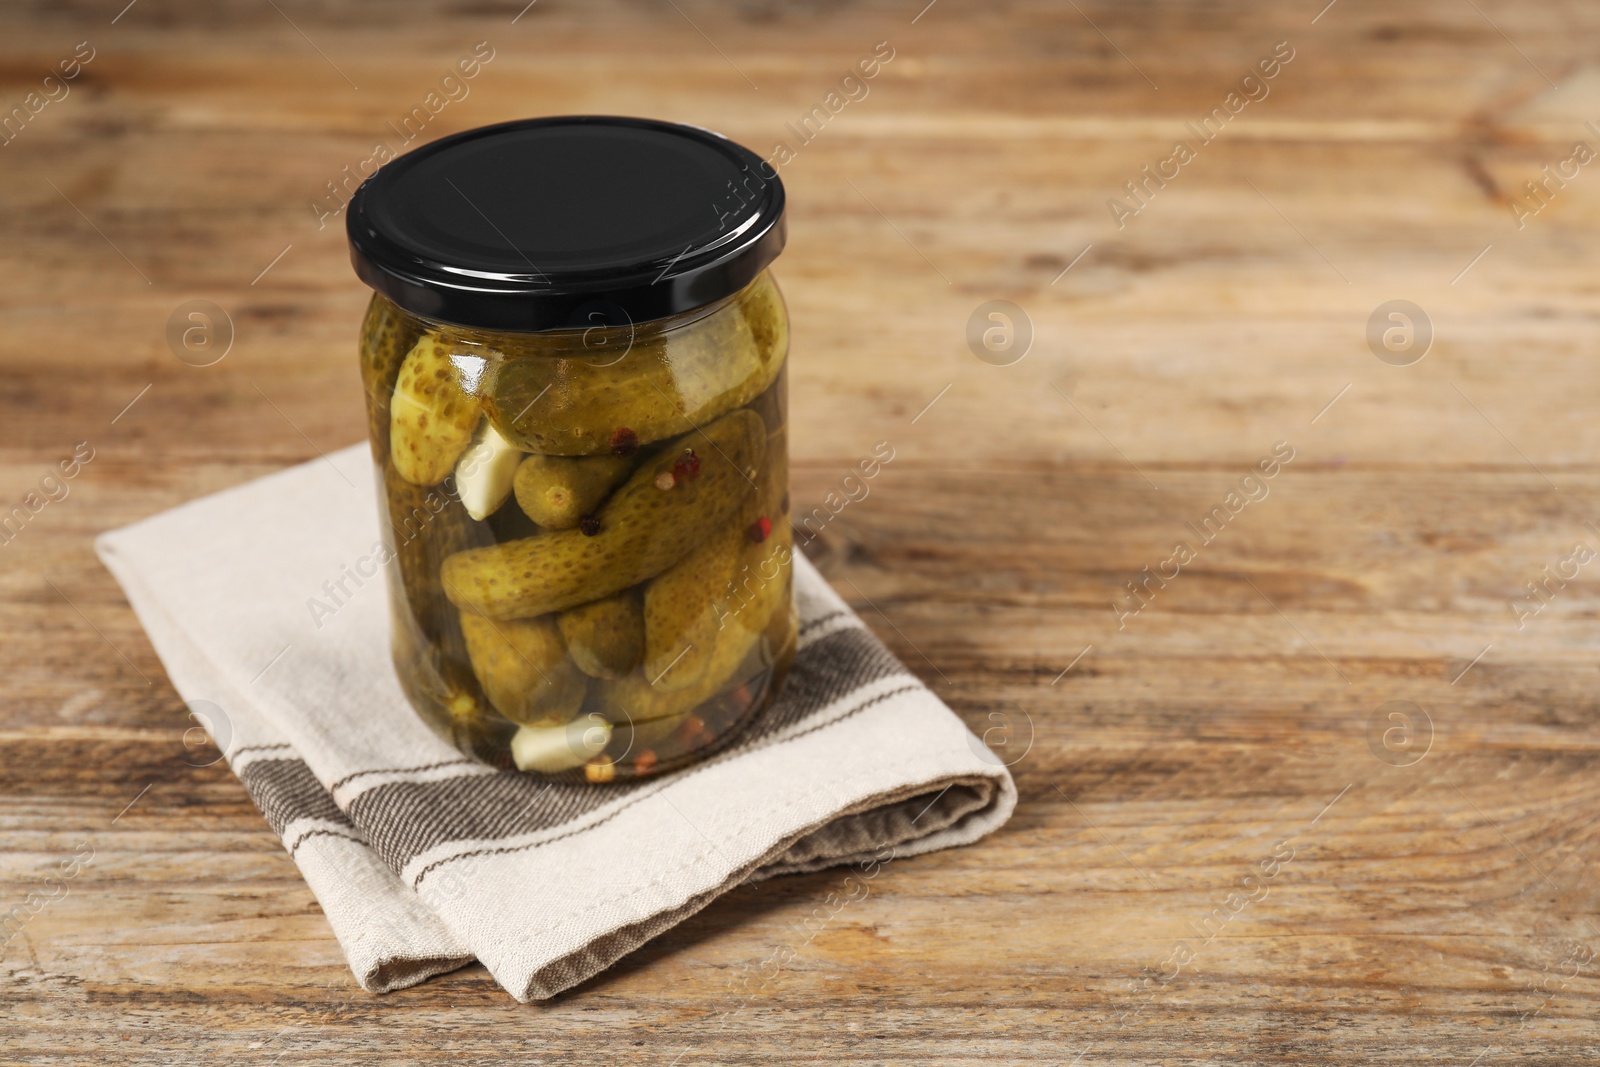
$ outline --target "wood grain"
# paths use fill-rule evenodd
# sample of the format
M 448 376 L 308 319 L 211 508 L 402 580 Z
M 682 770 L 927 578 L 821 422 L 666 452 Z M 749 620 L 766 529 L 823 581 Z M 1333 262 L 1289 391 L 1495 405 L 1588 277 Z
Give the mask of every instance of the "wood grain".
M 1518 229 L 1509 204 L 1581 140 L 1599 148 L 1598 10 L 1578 0 L 1154 4 L 922 3 L 276 3 L 79 0 L 11 5 L 0 17 L 0 105 L 9 110 L 84 39 L 96 50 L 80 79 L 1 150 L 0 499 L 7 510 L 80 440 L 97 456 L 4 550 L 0 579 L 0 909 L 18 902 L 83 841 L 95 857 L 0 953 L 0 1058 L 8 1063 L 529 1062 L 1552 1065 L 1600 1062 L 1596 811 L 1600 809 L 1597 561 L 1519 624 L 1510 603 L 1581 542 L 1600 549 L 1594 232 L 1600 175 L 1585 167 Z M 580 989 L 540 1006 L 516 1006 L 476 967 L 382 999 L 360 993 L 296 869 L 224 767 L 184 741 L 183 707 L 91 543 L 97 533 L 357 440 L 363 424 L 353 343 L 366 294 L 349 270 L 339 220 L 319 229 L 312 204 L 480 40 L 496 55 L 426 136 L 539 112 L 641 112 L 715 127 L 763 151 L 881 40 L 896 57 L 786 168 L 792 239 L 778 269 L 791 308 L 794 499 L 809 511 L 879 439 L 896 449 L 868 496 L 831 520 L 806 549 L 883 638 L 976 729 L 1006 746 L 1023 800 L 1009 827 L 976 847 L 890 863 L 865 900 L 828 912 L 840 875 L 795 876 L 740 890 Z M 1105 204 L 1283 40 L 1296 58 L 1120 230 Z M 1279 440 L 1295 458 L 1135 616 L 1112 609 Z M 203 369 L 176 360 L 164 336 L 172 311 L 193 298 L 224 307 L 236 334 L 226 359 Z M 965 341 L 969 315 L 991 298 L 1020 304 L 1035 332 L 1027 357 L 1005 368 L 977 360 Z M 1396 297 L 1424 307 L 1437 337 L 1415 366 L 1388 366 L 1367 349 L 1368 316 Z M 1402 767 L 1380 741 L 1389 701 L 1411 701 L 1432 721 L 1427 755 Z M 785 948 L 795 959 L 751 997 L 741 978 Z

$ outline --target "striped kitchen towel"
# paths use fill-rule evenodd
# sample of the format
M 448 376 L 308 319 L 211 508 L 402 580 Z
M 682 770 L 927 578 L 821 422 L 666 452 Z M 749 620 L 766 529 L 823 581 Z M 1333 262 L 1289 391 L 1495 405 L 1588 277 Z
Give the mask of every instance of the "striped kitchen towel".
M 658 778 L 594 785 L 501 771 L 465 758 L 411 711 L 390 664 L 387 593 L 373 561 L 380 538 L 373 469 L 365 445 L 193 502 L 99 538 L 97 551 L 122 586 L 187 707 L 205 726 L 304 874 L 363 988 L 378 992 L 401 988 L 477 959 L 519 1001 L 546 998 L 583 981 L 744 881 L 894 855 L 903 856 L 970 843 L 1004 823 L 1015 805 L 1015 787 L 1003 764 L 871 634 L 802 556 L 796 555 L 795 587 L 801 622 L 798 655 L 782 693 L 729 747 L 700 763 Z

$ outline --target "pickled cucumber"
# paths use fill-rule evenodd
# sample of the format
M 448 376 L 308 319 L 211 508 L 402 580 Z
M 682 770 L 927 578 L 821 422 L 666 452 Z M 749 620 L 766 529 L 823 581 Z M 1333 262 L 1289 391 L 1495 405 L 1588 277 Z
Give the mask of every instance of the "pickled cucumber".
M 593 456 L 570 457 L 535 454 L 527 456 L 516 469 L 513 486 L 517 501 L 526 515 L 541 526 L 551 529 L 568 529 L 577 527 L 582 517 L 593 513 L 609 492 L 629 474 L 636 462 L 633 457 L 607 453 Z
M 471 442 L 480 419 L 479 402 L 463 389 L 449 344 L 436 336 L 426 335 L 417 342 L 401 365 L 390 403 L 390 451 L 394 468 L 410 483 L 427 486 L 443 482 Z
M 770 625 L 775 607 L 790 603 L 787 591 L 792 578 L 793 558 L 792 530 L 786 523 L 772 527 L 771 535 L 764 543 L 747 545 L 725 599 L 726 611 L 719 620 L 723 631 L 735 625 L 751 633 L 759 634 Z
M 361 331 L 361 368 L 367 403 L 369 439 L 375 464 L 384 462 L 390 454 L 390 402 L 394 380 L 402 362 L 423 332 L 421 321 L 404 313 L 392 303 L 375 294 L 368 307 Z
M 676 436 L 751 401 L 767 389 L 785 362 L 787 343 L 781 301 L 773 282 L 764 275 L 728 304 L 691 324 L 659 332 L 642 331 L 628 338 L 623 354 L 613 360 L 589 354 L 564 355 L 579 346 L 547 335 L 542 345 L 523 355 L 510 348 L 490 369 L 484 409 L 505 437 L 527 451 L 568 456 L 609 452 L 615 434 L 625 431 L 641 445 Z
M 770 528 L 787 524 L 788 467 L 787 430 L 785 418 L 784 383 L 781 379 L 748 407 L 762 417 L 768 431 L 765 464 L 757 481 L 759 491 L 750 499 L 744 522 L 751 526 L 766 518 L 769 529 L 765 535 L 751 530 L 753 540 L 758 542 L 770 533 Z
M 557 618 L 558 626 L 573 660 L 584 673 L 597 678 L 619 678 L 638 667 L 644 654 L 645 644 L 644 616 L 638 595 L 630 589 L 617 594 L 559 612 Z
M 462 551 L 446 559 L 441 573 L 447 596 L 459 607 L 470 607 L 494 619 L 529 618 L 602 598 L 664 572 L 747 504 L 763 461 L 767 434 L 759 416 L 740 409 L 677 441 L 641 466 L 601 509 L 596 530 L 558 530 L 512 542 Z
M 405 605 L 422 626 L 425 636 L 434 641 L 442 632 L 456 629 L 455 610 L 445 595 L 440 580 L 442 562 L 456 552 L 492 543 L 490 531 L 472 521 L 461 502 L 450 493 L 447 486 L 425 487 L 408 482 L 389 466 L 384 469 L 384 495 L 389 521 L 384 533 L 386 543 L 395 556 L 401 587 L 395 605 Z
M 703 672 L 692 685 L 671 692 L 655 687 L 641 671 L 622 679 L 600 683 L 600 703 L 607 712 L 637 724 L 678 716 L 695 708 L 727 686 L 738 683 L 741 668 L 752 653 L 759 657 L 766 651 L 756 646 L 778 611 L 788 604 L 792 566 L 792 548 L 787 533 L 773 536 L 760 545 L 750 545 L 740 556 L 741 574 L 736 576 L 730 610 L 723 616 Z
M 445 597 L 439 578 L 442 559 L 459 550 L 489 542 L 488 533 L 469 518 L 461 504 L 442 487 L 420 487 L 406 481 L 386 465 L 384 497 L 389 520 L 383 532 L 385 544 L 394 557 L 385 569 L 394 621 L 392 636 L 394 659 L 403 689 L 417 707 L 431 711 L 433 726 L 460 747 L 484 756 L 495 749 L 498 717 L 489 706 L 470 667 L 466 645 L 452 603 Z
M 787 311 L 781 293 L 771 276 L 763 275 L 745 289 L 738 299 L 744 316 L 749 325 L 758 351 L 771 354 L 780 365 L 787 355 L 789 341 Z
M 493 621 L 468 610 L 459 615 L 473 671 L 492 705 L 508 719 L 524 726 L 554 725 L 569 721 L 582 706 L 588 681 L 566 655 L 566 647 L 553 618 Z
M 712 653 L 731 580 L 740 564 L 747 535 L 742 515 L 739 522 L 726 526 L 646 586 L 643 609 L 645 642 L 644 673 L 654 687 L 669 692 L 686 688 L 703 677 Z
M 767 426 L 769 432 L 776 432 L 783 429 L 787 424 L 786 377 L 786 367 L 780 371 L 778 380 L 748 405 L 750 409 L 760 415 Z
M 768 434 L 766 450 L 767 463 L 758 482 L 758 490 L 749 501 L 745 516 L 748 530 L 752 539 L 758 542 L 769 536 L 772 529 L 788 525 L 788 474 L 786 429 L 781 427 Z M 767 519 L 767 530 L 763 534 L 749 528 Z

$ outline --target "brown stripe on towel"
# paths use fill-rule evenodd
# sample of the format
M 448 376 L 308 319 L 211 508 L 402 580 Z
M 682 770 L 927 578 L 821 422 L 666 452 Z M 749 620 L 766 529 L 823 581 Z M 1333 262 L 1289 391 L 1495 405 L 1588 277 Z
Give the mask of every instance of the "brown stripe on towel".
M 302 819 L 319 819 L 347 828 L 356 840 L 362 839 L 360 833 L 303 761 L 298 759 L 262 759 L 248 764 L 239 776 L 257 807 L 263 813 L 274 832 L 281 835 L 292 822 Z

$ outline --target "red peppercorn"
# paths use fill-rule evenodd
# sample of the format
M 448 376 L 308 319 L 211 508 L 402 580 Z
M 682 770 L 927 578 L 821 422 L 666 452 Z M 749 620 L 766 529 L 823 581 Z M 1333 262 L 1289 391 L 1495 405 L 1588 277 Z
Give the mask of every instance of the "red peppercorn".
M 634 768 L 637 774 L 643 775 L 649 773 L 657 765 L 658 757 L 653 750 L 646 749 L 640 752 L 634 761 Z
M 636 432 L 626 427 L 619 427 L 612 433 L 610 441 L 610 447 L 613 454 L 624 457 L 632 455 L 638 448 L 639 444 Z
M 772 525 L 770 518 L 766 516 L 762 516 L 749 526 L 747 532 L 749 539 L 755 543 L 762 543 L 770 536 Z
M 687 480 L 693 480 L 698 477 L 700 466 L 700 460 L 693 449 L 685 449 L 684 454 L 674 463 L 673 472 L 678 481 Z
M 579 523 L 579 528 L 583 535 L 591 537 L 595 536 L 601 531 L 601 521 L 599 517 L 595 515 L 585 515 L 580 518 Z

